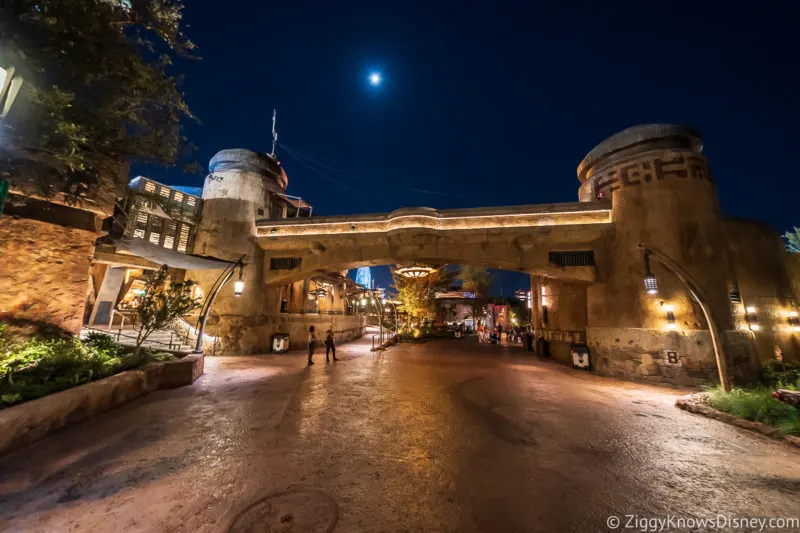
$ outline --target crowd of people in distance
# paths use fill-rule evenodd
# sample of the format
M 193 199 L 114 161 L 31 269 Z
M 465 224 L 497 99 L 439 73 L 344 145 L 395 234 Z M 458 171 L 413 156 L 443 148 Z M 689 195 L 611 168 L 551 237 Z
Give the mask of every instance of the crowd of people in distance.
M 525 339 L 526 334 L 532 334 L 529 327 L 516 326 L 505 328 L 500 323 L 493 329 L 489 328 L 481 323 L 477 328 L 479 342 L 485 343 L 502 344 L 523 344 Z

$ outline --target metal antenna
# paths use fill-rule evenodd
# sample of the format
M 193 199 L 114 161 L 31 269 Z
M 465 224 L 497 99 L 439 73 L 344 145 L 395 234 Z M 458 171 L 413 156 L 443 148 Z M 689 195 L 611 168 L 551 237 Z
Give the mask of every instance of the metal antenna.
M 272 139 L 273 137 L 272 145 L 272 149 L 271 155 L 274 159 L 276 155 L 276 151 L 278 140 L 278 136 L 276 128 L 276 109 L 273 109 L 272 128 Z

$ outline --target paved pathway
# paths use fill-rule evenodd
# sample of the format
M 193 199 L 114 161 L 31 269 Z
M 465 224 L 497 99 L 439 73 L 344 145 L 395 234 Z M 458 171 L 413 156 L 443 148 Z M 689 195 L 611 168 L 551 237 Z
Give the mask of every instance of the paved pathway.
M 246 531 L 246 520 L 269 521 L 269 525 L 252 531 L 335 532 L 451 531 L 455 532 L 604 531 L 608 515 L 714 517 L 719 514 L 741 516 L 800 516 L 800 452 L 785 444 L 675 409 L 672 404 L 679 391 L 605 379 L 538 360 L 517 349 L 478 344 L 465 340 L 398 346 L 375 356 L 365 340 L 340 348 L 343 361 L 326 365 L 318 354 L 316 366 L 305 368 L 303 354 L 207 359 L 207 375 L 189 388 L 158 392 L 0 458 L 0 531 L 95 532 L 114 531 L 203 532 Z M 242 514 L 248 505 L 271 496 Z

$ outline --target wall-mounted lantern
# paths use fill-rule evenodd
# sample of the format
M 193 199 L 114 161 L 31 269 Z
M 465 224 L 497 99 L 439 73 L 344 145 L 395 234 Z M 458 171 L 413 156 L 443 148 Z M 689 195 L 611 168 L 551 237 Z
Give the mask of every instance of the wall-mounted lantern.
M 239 265 L 239 272 L 238 279 L 234 283 L 234 295 L 237 297 L 241 296 L 243 293 L 245 285 L 243 278 L 243 265 L 241 262 Z
M 792 331 L 796 332 L 800 332 L 800 317 L 797 310 L 792 310 L 788 312 L 788 322 L 790 327 Z
M 0 66 L 0 118 L 5 118 L 10 110 L 21 89 L 23 82 L 23 78 L 19 76 L 15 76 L 15 68 L 12 66 L 4 67 Z
M 645 273 L 644 284 L 647 295 L 656 295 L 659 291 L 657 279 L 652 273 L 650 265 L 650 253 L 647 249 L 644 253 Z
M 753 306 L 747 306 L 745 309 L 745 318 L 751 331 L 759 331 L 760 327 L 758 320 L 757 309 Z
M 366 306 L 367 302 L 367 301 L 366 297 L 362 297 L 360 301 L 361 306 L 364 307 Z
M 677 329 L 677 324 L 675 319 L 674 308 L 673 306 L 668 304 L 663 307 L 666 314 L 667 326 L 668 330 L 673 330 Z

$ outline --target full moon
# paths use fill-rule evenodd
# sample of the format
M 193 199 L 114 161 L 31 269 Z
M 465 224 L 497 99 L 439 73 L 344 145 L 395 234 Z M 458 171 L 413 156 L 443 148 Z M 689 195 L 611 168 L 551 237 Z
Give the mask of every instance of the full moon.
M 369 79 L 369 83 L 373 86 L 379 86 L 382 82 L 382 77 L 380 73 L 378 72 L 371 72 L 368 78 Z

